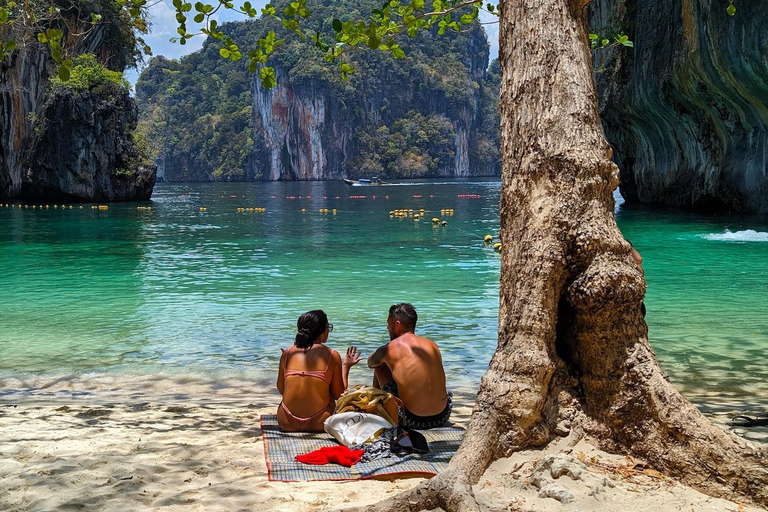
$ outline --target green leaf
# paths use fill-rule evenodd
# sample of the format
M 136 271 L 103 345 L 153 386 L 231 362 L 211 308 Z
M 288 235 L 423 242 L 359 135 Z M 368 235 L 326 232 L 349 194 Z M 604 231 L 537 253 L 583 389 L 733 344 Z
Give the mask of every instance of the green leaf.
M 423 0 L 413 0 L 412 5 L 414 9 L 419 10 L 424 10 L 425 6 L 425 1 Z
M 340 33 L 342 30 L 343 26 L 342 22 L 338 19 L 333 19 L 332 23 L 332 27 L 335 32 Z
M 405 53 L 398 45 L 394 45 L 391 49 L 391 51 L 393 58 L 400 60 L 405 58 Z
M 466 14 L 461 16 L 460 20 L 462 24 L 470 24 L 474 22 L 475 18 L 471 15 Z
M 233 60 L 231 61 L 236 62 L 240 60 L 242 56 L 241 52 L 236 50 L 237 51 L 232 51 L 230 55 L 230 60 Z
M 0 8 L 0 24 L 6 24 L 8 20 L 9 16 L 9 14 L 8 10 L 4 8 Z
M 185 15 L 179 12 L 176 15 L 176 19 L 178 23 L 182 24 L 186 22 L 186 18 L 187 19 Z
M 626 41 L 622 43 L 622 44 L 627 47 L 633 47 L 633 42 L 631 41 Z
M 602 46 L 606 46 L 608 45 L 610 41 L 609 40 L 604 38 L 601 41 Z
M 37 38 L 40 43 L 47 43 L 48 41 L 48 39 L 45 34 L 41 32 L 37 34 Z
M 599 38 L 600 37 L 596 34 L 592 33 L 589 34 L 589 39 L 592 40 L 598 40 Z
M 265 66 L 259 70 L 259 74 L 262 85 L 265 89 L 269 89 L 273 88 L 276 84 L 276 77 L 274 68 Z
M 202 23 L 205 18 L 205 16 L 203 13 L 199 13 L 193 18 L 196 23 Z
M 220 56 L 224 58 L 224 59 L 228 59 L 230 56 L 230 52 L 229 50 L 225 48 L 221 48 L 219 51 Z
M 734 16 L 736 12 L 736 7 L 732 4 L 728 6 L 728 7 L 726 10 L 727 14 L 731 15 L 729 16 Z
M 255 59 L 251 59 L 250 63 L 249 64 L 249 72 L 251 73 L 255 73 L 257 69 L 258 63 L 259 62 Z
M 69 80 L 71 75 L 71 71 L 69 67 L 63 65 L 59 67 L 58 74 L 60 80 L 65 81 L 65 82 Z
M 8 40 L 5 44 L 5 50 L 9 52 L 11 52 L 17 48 L 17 44 L 15 40 Z
M 102 20 L 102 16 L 99 14 L 92 13 L 91 15 L 91 19 L 92 23 L 97 23 Z

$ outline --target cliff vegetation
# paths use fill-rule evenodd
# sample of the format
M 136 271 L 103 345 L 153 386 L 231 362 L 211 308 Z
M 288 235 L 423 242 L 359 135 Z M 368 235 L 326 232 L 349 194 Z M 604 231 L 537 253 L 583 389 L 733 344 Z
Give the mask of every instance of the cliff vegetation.
M 209 38 L 201 51 L 174 62 L 161 57 L 154 59 L 136 82 L 141 120 L 151 138 L 157 140 L 159 168 L 168 181 L 334 179 L 343 176 L 358 177 L 376 174 L 386 178 L 445 176 L 494 175 L 499 174 L 498 64 L 488 67 L 488 43 L 481 26 L 465 32 L 437 36 L 436 31 L 419 33 L 401 45 L 407 58 L 398 61 L 383 52 L 355 51 L 348 58 L 355 70 L 344 82 L 335 63 L 324 62 L 321 51 L 290 34 L 270 60 L 278 77 L 276 88 L 266 91 L 253 81 L 246 58 L 238 62 L 221 59 L 219 42 Z M 357 19 L 377 6 L 369 0 L 326 1 L 313 4 L 307 26 L 315 27 L 328 42 L 334 38 L 331 19 Z M 221 25 L 221 30 L 244 47 L 252 47 L 271 30 L 285 33 L 277 20 L 267 19 Z

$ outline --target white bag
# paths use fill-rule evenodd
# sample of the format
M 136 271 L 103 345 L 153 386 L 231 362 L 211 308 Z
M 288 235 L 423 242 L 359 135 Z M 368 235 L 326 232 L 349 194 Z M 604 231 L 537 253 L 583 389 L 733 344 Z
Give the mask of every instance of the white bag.
M 335 438 L 340 443 L 348 447 L 352 445 L 364 443 L 369 440 L 373 440 L 381 430 L 393 427 L 387 420 L 378 415 L 356 412 L 347 412 L 332 415 L 325 420 L 324 425 L 324 430 Z

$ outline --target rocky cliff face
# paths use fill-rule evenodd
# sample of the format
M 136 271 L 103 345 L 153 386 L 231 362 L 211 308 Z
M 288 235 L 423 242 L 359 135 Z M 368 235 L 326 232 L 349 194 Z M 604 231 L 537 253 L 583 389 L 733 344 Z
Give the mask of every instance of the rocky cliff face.
M 29 46 L 23 51 L 15 51 L 0 64 L 0 198 L 15 198 L 20 194 L 22 183 L 22 162 L 21 157 L 28 134 L 31 130 L 33 122 L 43 103 L 49 80 L 53 71 L 53 62 L 44 50 L 34 44 Z
M 291 83 L 285 70 L 278 68 L 278 86 L 271 90 L 264 90 L 258 83 L 254 84 L 254 150 L 253 173 L 269 180 L 311 180 L 338 179 L 343 176 L 360 177 L 376 174 L 392 177 L 405 177 L 394 170 L 371 168 L 361 163 L 370 149 L 363 141 L 364 133 L 373 134 L 383 126 L 391 126 L 399 121 L 406 121 L 412 112 L 439 116 L 451 125 L 450 143 L 452 154 L 430 170 L 420 169 L 414 161 L 409 176 L 425 176 L 462 177 L 499 174 L 500 168 L 497 162 L 486 165 L 473 161 L 473 146 L 478 143 L 478 125 L 486 120 L 478 112 L 478 99 L 474 93 L 485 74 L 485 68 L 475 62 L 487 57 L 487 47 L 471 63 L 472 74 L 464 77 L 467 97 L 460 102 L 452 104 L 441 94 L 430 90 L 426 83 L 415 82 L 399 88 L 385 77 L 369 76 L 365 78 L 375 86 L 359 88 L 360 94 L 340 105 L 337 89 L 310 80 L 296 84 Z M 409 164 L 405 162 L 401 166 L 404 170 Z
M 142 167 L 141 159 L 132 135 L 136 127 L 138 114 L 136 105 L 125 89 L 115 86 L 112 91 L 97 93 L 86 89 L 82 91 L 63 89 L 49 96 L 39 115 L 24 158 L 24 174 L 21 193 L 23 197 L 55 201 L 128 201 L 149 199 L 155 183 L 155 167 Z
M 454 45 L 454 56 L 461 56 L 461 60 L 436 61 L 423 52 L 424 47 L 413 49 L 410 69 L 389 57 L 363 53 L 355 64 L 357 70 L 347 86 L 319 73 L 295 79 L 290 68 L 277 64 L 278 85 L 273 90 L 264 90 L 257 80 L 253 87 L 254 155 L 251 174 L 270 180 L 317 180 L 376 175 L 390 178 L 407 177 L 461 177 L 500 174 L 498 151 L 495 158 L 488 158 L 486 134 L 481 129 L 494 107 L 483 103 L 497 104 L 498 84 L 485 84 L 489 45 L 482 30 L 476 30 Z M 424 123 L 434 125 L 436 120 L 442 129 L 427 133 Z M 481 139 L 486 142 L 482 150 L 478 150 Z M 494 93 L 484 94 L 484 89 L 495 89 Z
M 744 0 L 736 3 L 738 11 L 733 18 L 725 12 L 726 3 L 702 0 L 594 0 L 589 21 L 593 29 L 613 26 L 628 34 L 635 47 L 595 52 L 595 66 L 605 133 L 615 152 L 615 158 L 621 170 L 621 194 L 629 200 L 701 208 L 722 208 L 740 211 L 768 212 L 768 35 L 764 28 L 768 18 L 768 12 L 759 0 Z
M 136 109 L 134 100 L 127 96 L 114 102 L 80 96 L 59 96 L 47 98 L 51 78 L 55 75 L 55 65 L 46 48 L 35 41 L 25 41 L 0 64 L 0 199 L 21 199 L 33 201 L 55 198 L 82 201 L 124 200 L 149 197 L 155 177 L 137 177 L 155 170 L 133 168 L 133 177 L 125 178 L 129 171 L 118 166 L 132 162 L 128 156 L 136 149 L 131 146 L 127 129 L 136 127 Z M 100 25 L 70 50 L 75 54 L 90 53 L 97 54 L 102 62 L 116 61 L 121 50 L 118 42 L 110 39 L 110 31 L 117 25 Z M 23 34 L 13 34 L 18 41 Z M 107 144 L 102 148 L 94 144 Z
M 304 83 L 295 88 L 290 84 L 286 71 L 279 69 L 278 74 L 278 86 L 268 91 L 256 83 L 253 89 L 255 145 L 254 150 L 254 172 L 269 180 L 307 180 L 340 179 L 343 161 L 347 151 L 347 143 L 351 136 L 352 127 L 340 116 L 338 103 L 330 92 L 312 83 Z

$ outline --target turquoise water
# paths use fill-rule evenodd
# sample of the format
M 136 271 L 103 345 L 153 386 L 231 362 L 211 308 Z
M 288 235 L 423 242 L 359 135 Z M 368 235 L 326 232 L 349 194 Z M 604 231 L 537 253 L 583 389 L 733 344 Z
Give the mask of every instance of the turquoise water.
M 102 395 L 137 398 L 165 393 L 180 397 L 203 393 L 211 397 L 247 393 L 250 387 L 273 386 L 280 349 L 292 343 L 296 318 L 307 309 L 324 308 L 335 327 L 328 344 L 338 349 L 356 343 L 366 355 L 387 339 L 385 323 L 388 306 L 397 301 L 413 302 L 420 314 L 418 332 L 440 343 L 449 379 L 460 393 L 473 394 L 495 347 L 497 331 L 499 256 L 481 242 L 485 233 L 498 233 L 499 182 L 459 181 L 373 188 L 353 187 L 333 182 L 157 185 L 152 203 L 111 204 L 108 210 L 78 209 L 0 208 L 0 327 L 0 399 L 6 401 Z M 622 205 L 617 212 L 620 226 L 644 256 L 649 290 L 646 302 L 651 342 L 671 380 L 693 401 L 708 410 L 749 407 L 768 411 L 768 271 L 768 227 L 764 219 L 749 217 L 713 217 Z M 389 218 L 390 209 L 425 208 L 425 220 Z M 360 364 L 351 373 L 352 383 L 368 381 L 370 373 Z M 264 207 L 266 212 L 237 212 L 238 207 Z M 431 217 L 447 220 L 447 226 L 432 226 Z M 443 208 L 454 208 L 454 215 L 440 215 Z

